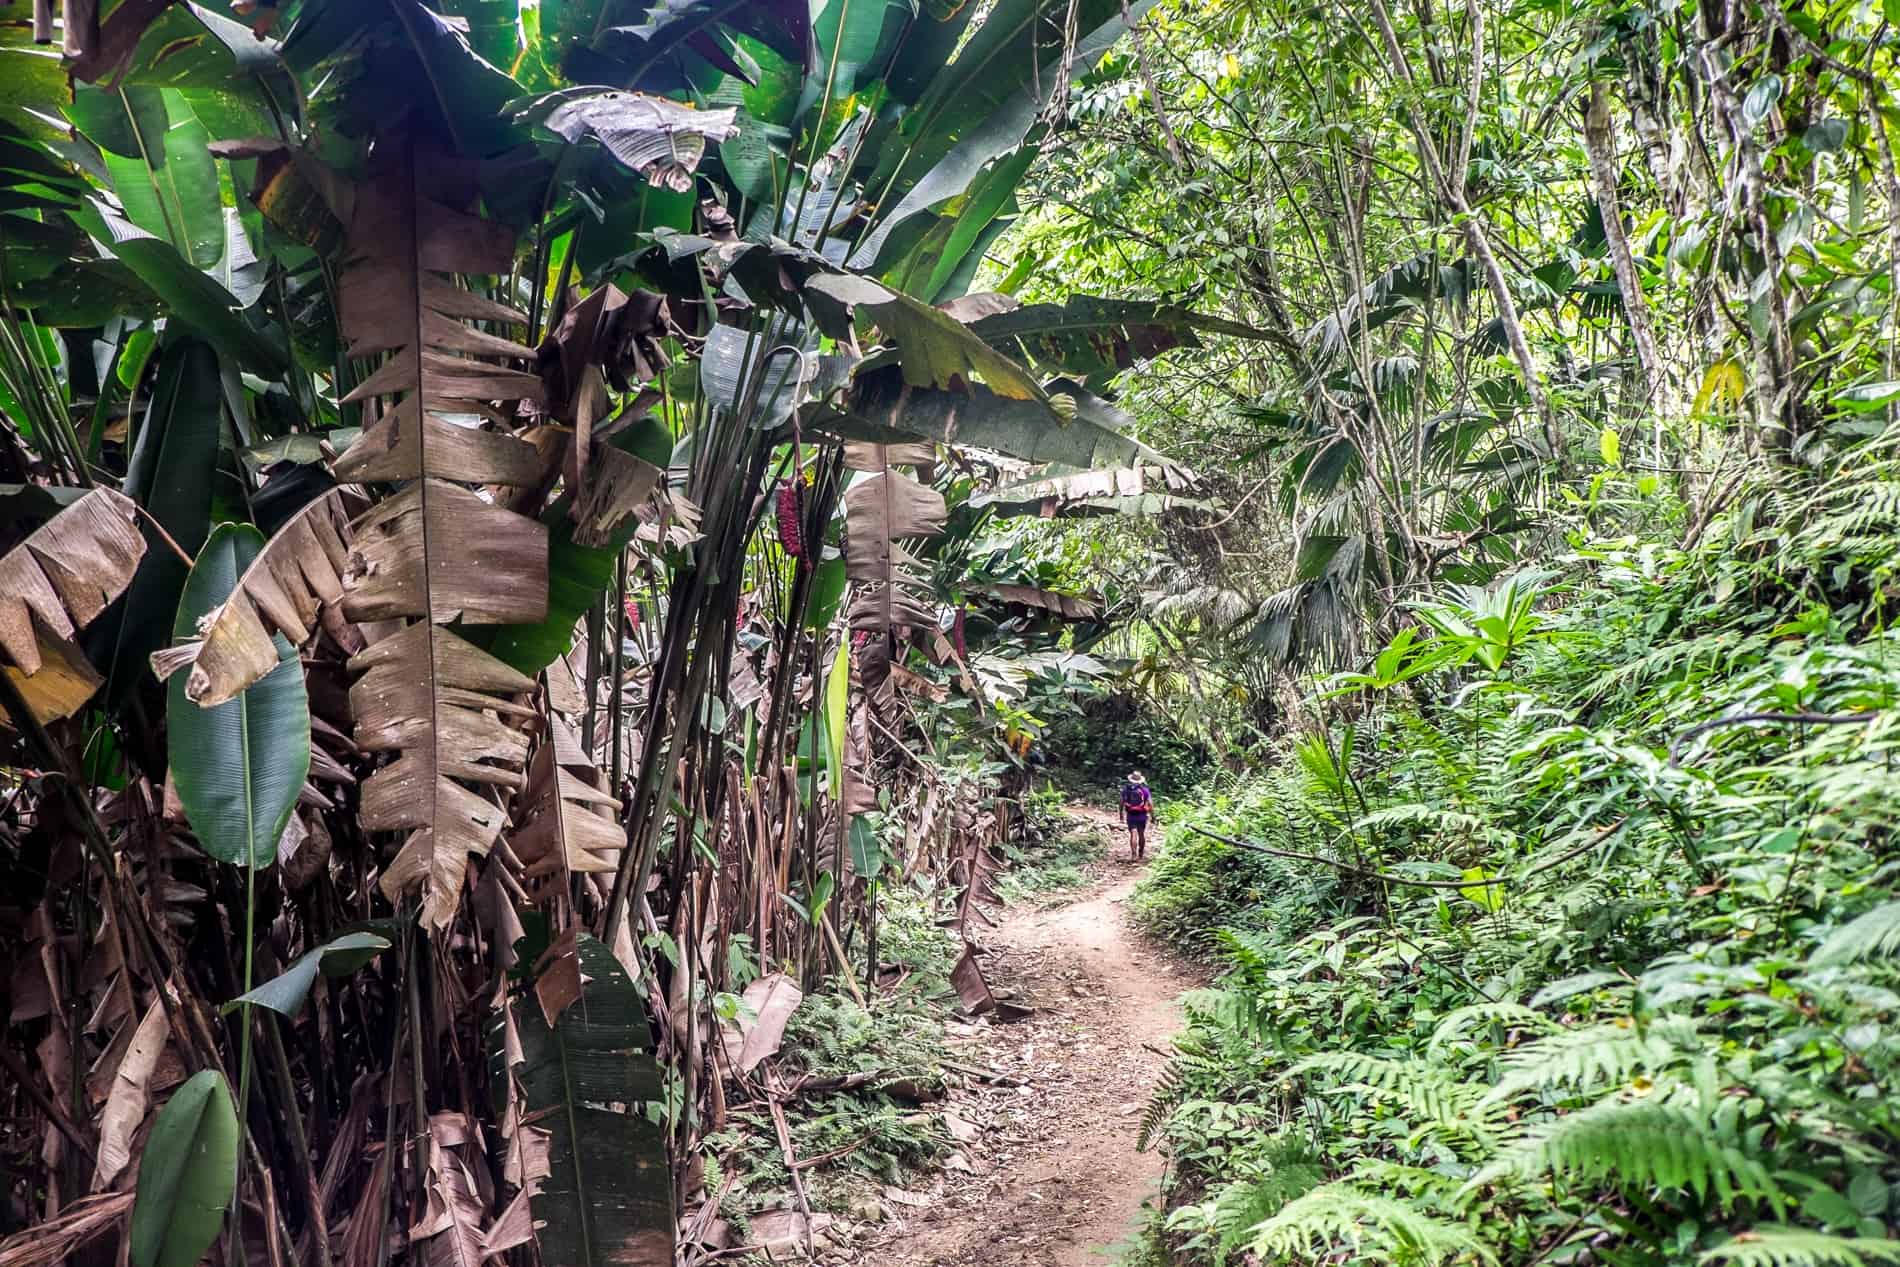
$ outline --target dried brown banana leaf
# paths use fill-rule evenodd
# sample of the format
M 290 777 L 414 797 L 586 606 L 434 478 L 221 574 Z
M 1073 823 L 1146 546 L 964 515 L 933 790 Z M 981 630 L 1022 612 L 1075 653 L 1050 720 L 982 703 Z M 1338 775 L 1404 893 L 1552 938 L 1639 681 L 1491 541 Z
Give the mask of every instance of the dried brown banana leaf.
M 43 525 L 0 560 L 0 671 L 6 672 L 36 718 L 44 723 L 74 714 L 97 689 L 100 679 L 71 640 L 128 586 L 146 547 L 136 527 L 136 508 L 130 497 L 104 488 L 92 490 Z
M 351 535 L 344 490 L 336 488 L 309 503 L 281 528 L 242 575 L 230 598 L 200 621 L 200 639 L 153 654 L 153 669 L 161 681 L 189 665 L 186 698 L 203 707 L 213 707 L 229 700 L 276 668 L 280 660 L 272 635 L 279 632 L 294 646 L 302 646 L 314 635 L 322 609 L 341 600 Z
M 375 771 L 362 786 L 362 824 L 370 831 L 407 831 L 409 836 L 380 879 L 384 893 L 393 900 L 412 892 L 422 895 L 422 924 L 432 928 L 446 924 L 460 906 L 468 858 L 486 856 L 508 819 L 496 795 L 521 786 L 528 743 L 526 734 L 502 719 L 531 717 L 532 710 L 514 699 L 531 691 L 533 681 L 450 631 L 428 623 L 418 623 L 371 646 L 350 660 L 349 669 L 363 673 L 349 692 L 358 743 L 365 751 L 400 753 L 393 762 Z M 488 790 L 486 796 L 464 784 Z
M 535 901 L 562 889 L 571 873 L 612 874 L 627 840 L 618 818 L 620 801 L 594 784 L 601 776 L 577 751 L 565 755 L 580 758 L 578 763 L 563 763 L 555 738 L 541 742 L 530 767 L 527 786 L 518 799 L 515 813 L 516 827 L 510 838 L 510 847 L 523 864 L 521 880 Z
M 443 927 L 460 908 L 470 858 L 487 855 L 508 821 L 503 805 L 522 786 L 529 739 L 518 723 L 533 714 L 519 699 L 532 690 L 532 681 L 443 625 L 527 624 L 546 617 L 548 543 L 546 526 L 467 485 L 503 490 L 541 485 L 547 466 L 536 446 L 506 430 L 514 403 L 545 401 L 532 351 L 497 332 L 526 324 L 522 313 L 467 288 L 462 279 L 507 275 L 515 262 L 513 231 L 466 211 L 475 189 L 465 165 L 398 136 L 379 139 L 367 179 L 352 197 L 339 289 L 340 328 L 351 356 L 383 358 L 344 399 L 365 405 L 366 430 L 335 468 L 340 479 L 403 485 L 357 518 L 343 580 L 343 613 L 354 621 L 416 621 L 350 659 L 349 668 L 362 674 L 350 690 L 356 742 L 366 752 L 397 754 L 362 785 L 362 815 L 366 829 L 409 833 L 379 882 L 392 900 L 419 893 L 424 927 Z

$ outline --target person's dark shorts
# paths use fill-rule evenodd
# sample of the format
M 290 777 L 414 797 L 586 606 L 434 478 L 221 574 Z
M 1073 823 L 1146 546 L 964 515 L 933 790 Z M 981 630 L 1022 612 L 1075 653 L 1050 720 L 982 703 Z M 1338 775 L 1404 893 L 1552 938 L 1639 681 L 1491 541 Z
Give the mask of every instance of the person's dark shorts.
M 1127 823 L 1130 829 L 1139 830 L 1144 830 L 1148 823 L 1150 813 L 1143 811 L 1131 811 L 1126 814 Z

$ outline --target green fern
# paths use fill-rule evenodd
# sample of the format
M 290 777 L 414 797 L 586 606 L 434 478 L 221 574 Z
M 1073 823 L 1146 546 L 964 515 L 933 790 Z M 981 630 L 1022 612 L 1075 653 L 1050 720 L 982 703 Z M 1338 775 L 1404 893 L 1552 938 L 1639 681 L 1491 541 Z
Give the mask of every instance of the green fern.
M 1214 1267 L 1224 1267 L 1231 1252 L 1249 1242 L 1255 1228 L 1285 1207 L 1286 1203 L 1311 1191 L 1322 1183 L 1325 1175 L 1301 1150 L 1283 1149 L 1255 1173 L 1221 1186 L 1207 1207 L 1207 1218 L 1217 1238 L 1214 1255 Z
M 1334 1051 L 1311 1056 L 1295 1065 L 1289 1074 L 1327 1073 L 1344 1082 L 1337 1090 L 1369 1092 L 1399 1108 L 1412 1121 L 1426 1120 L 1443 1125 L 1459 1125 L 1481 1102 L 1485 1088 L 1458 1081 L 1441 1068 L 1421 1062 L 1391 1060 L 1351 1051 Z
M 1890 901 L 1875 907 L 1832 932 L 1812 956 L 1810 965 L 1816 967 L 1838 966 L 1871 957 L 1900 953 L 1900 901 Z
M 1699 1264 L 1725 1263 L 1733 1267 L 1870 1267 L 1883 1263 L 1900 1263 L 1900 1241 L 1872 1238 L 1846 1238 L 1798 1228 L 1767 1226 L 1740 1234 L 1698 1256 Z
M 1455 1257 L 1470 1256 L 1488 1264 L 1497 1262 L 1494 1252 L 1466 1225 L 1428 1214 L 1410 1202 L 1366 1193 L 1350 1183 L 1337 1182 L 1321 1186 L 1288 1203 L 1278 1213 L 1253 1229 L 1253 1253 L 1268 1259 L 1318 1260 L 1333 1247 L 1343 1244 L 1389 1258 L 1404 1267 L 1442 1263 Z
M 1178 1059 L 1167 1066 L 1150 1097 L 1137 1129 L 1136 1150 L 1145 1154 L 1160 1136 L 1169 1119 L 1185 1098 L 1188 1087 L 1188 1080 Z
M 1564 1089 L 1580 1092 L 1626 1081 L 1637 1069 L 1659 1070 L 1697 1042 L 1694 1024 L 1677 1018 L 1641 1026 L 1625 1020 L 1552 1034 L 1505 1056 L 1506 1072 L 1486 1097 L 1492 1101 L 1508 1101 L 1530 1090 L 1545 1091 Z
M 1482 1002 L 1461 1007 L 1448 1014 L 1433 1031 L 1427 1050 L 1434 1056 L 1442 1054 L 1450 1044 L 1464 1037 L 1468 1029 L 1482 1025 L 1501 1025 L 1509 1029 L 1531 1029 L 1549 1033 L 1556 1028 L 1556 1023 L 1542 1012 L 1510 1000 Z
M 1779 1200 L 1781 1192 L 1769 1170 L 1734 1135 L 1690 1104 L 1670 1102 L 1658 1095 L 1654 1098 L 1614 1098 L 1534 1127 L 1522 1139 L 1471 1177 L 1464 1192 L 1512 1180 L 1530 1182 L 1552 1174 L 1584 1182 L 1606 1180 L 1625 1191 L 1691 1192 L 1705 1202 L 1713 1191 L 1724 1210 L 1744 1201 Z

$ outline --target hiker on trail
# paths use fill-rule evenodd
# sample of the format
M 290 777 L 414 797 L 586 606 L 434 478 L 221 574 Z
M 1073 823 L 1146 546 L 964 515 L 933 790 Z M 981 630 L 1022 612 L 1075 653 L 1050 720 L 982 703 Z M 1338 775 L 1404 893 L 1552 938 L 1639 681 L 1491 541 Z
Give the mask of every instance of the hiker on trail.
M 1134 861 L 1142 859 L 1145 855 L 1147 825 L 1153 808 L 1152 794 L 1140 771 L 1132 771 L 1121 786 L 1120 799 L 1122 818 L 1129 832 L 1130 859 Z

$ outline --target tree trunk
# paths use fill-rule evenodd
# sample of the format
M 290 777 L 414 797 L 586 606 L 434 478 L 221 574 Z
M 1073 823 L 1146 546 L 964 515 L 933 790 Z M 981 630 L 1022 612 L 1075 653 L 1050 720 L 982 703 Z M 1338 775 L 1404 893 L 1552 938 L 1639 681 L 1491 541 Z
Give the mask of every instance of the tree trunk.
M 1614 125 L 1610 114 L 1608 87 L 1600 81 L 1593 83 L 1584 116 L 1583 137 L 1593 176 L 1608 249 L 1644 384 L 1644 404 L 1655 405 L 1666 390 L 1665 378 L 1645 296 L 1622 219 L 1620 206 Z

